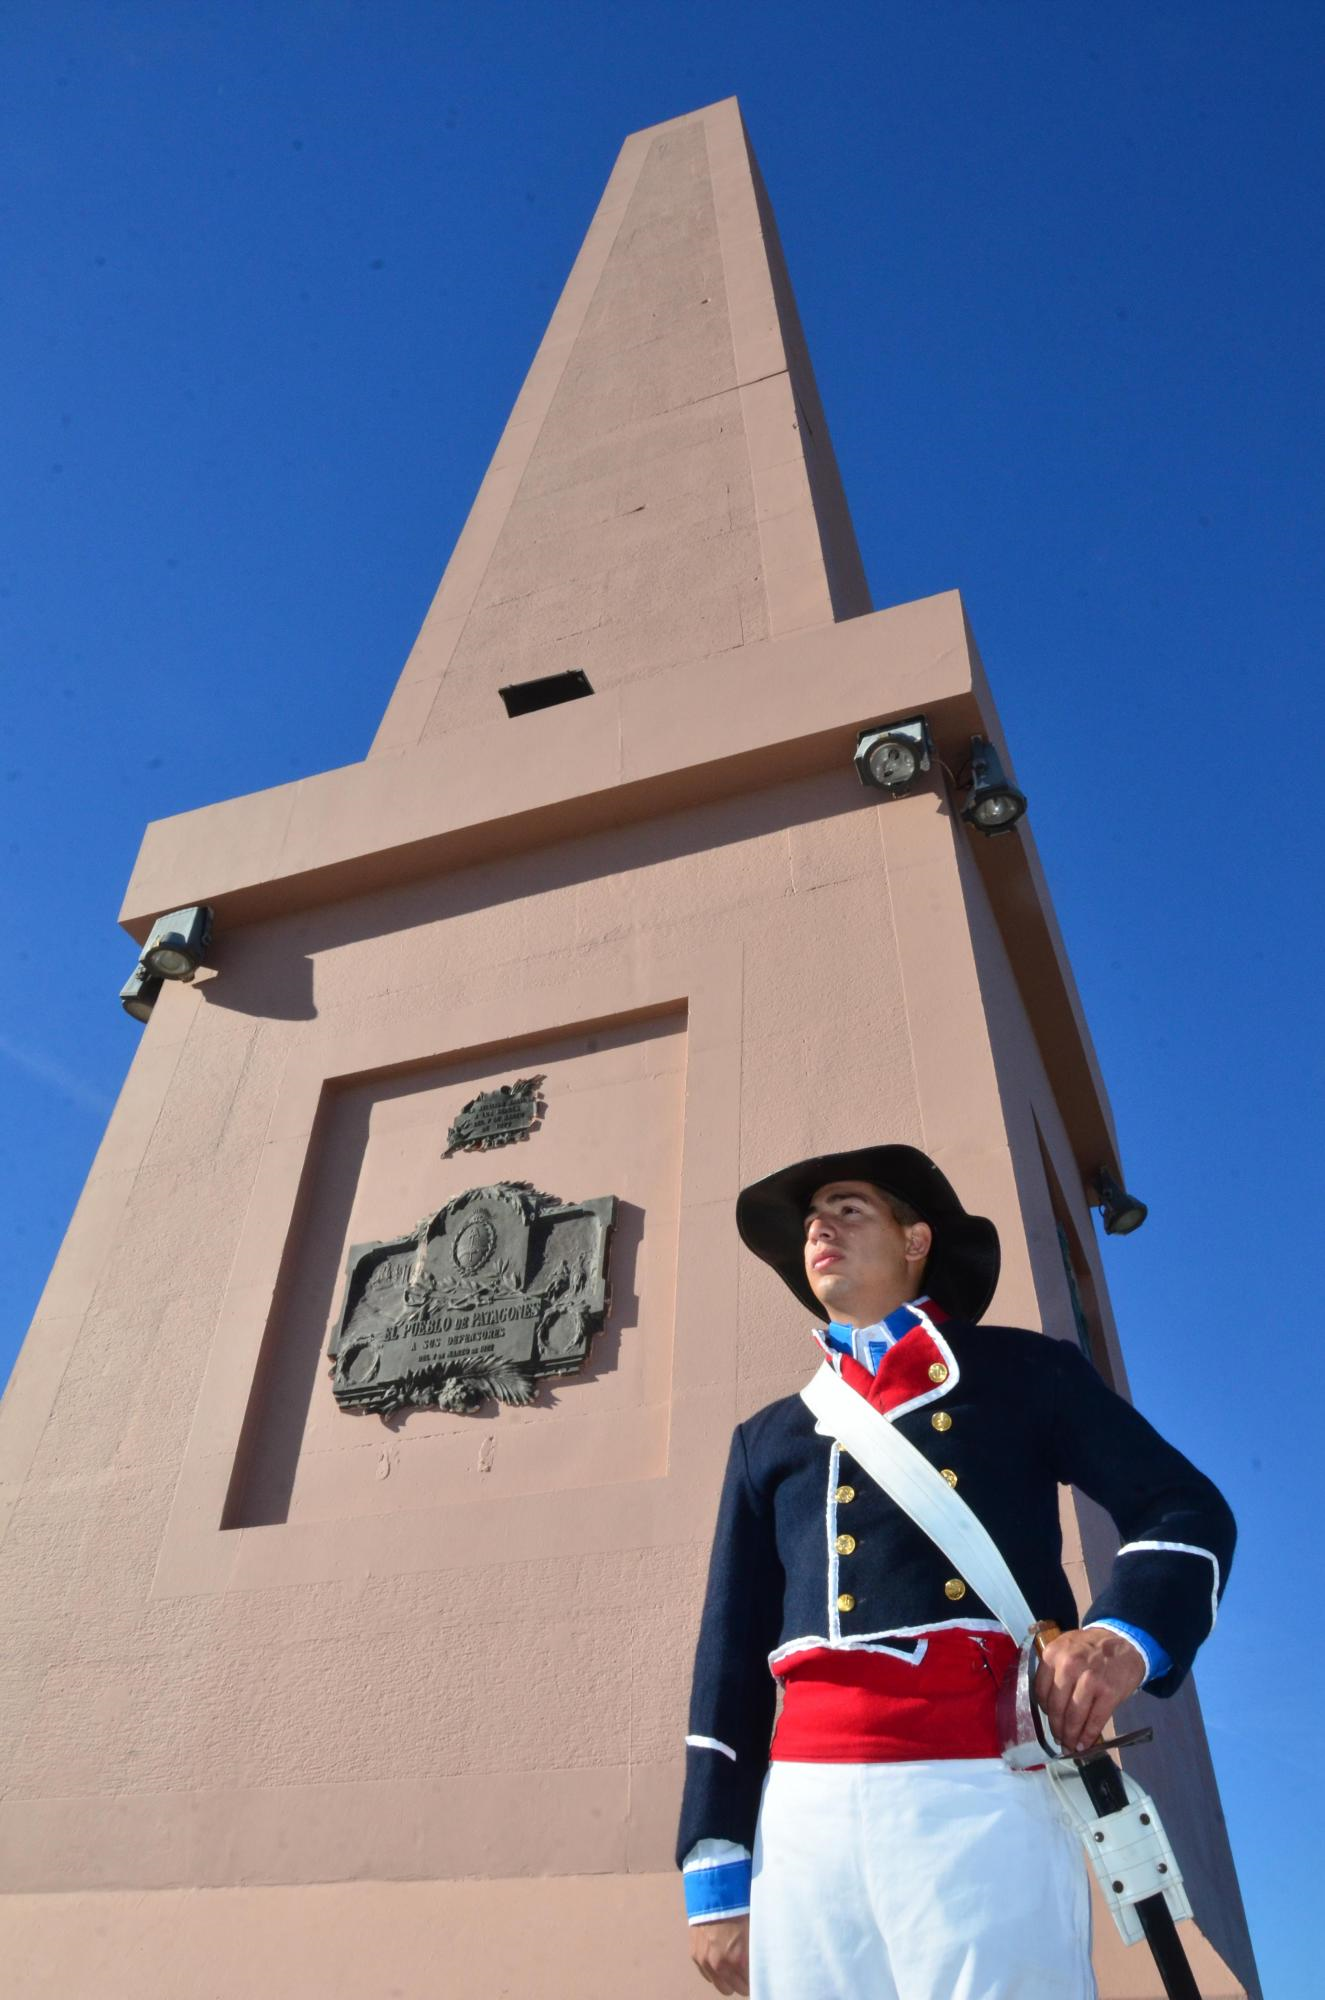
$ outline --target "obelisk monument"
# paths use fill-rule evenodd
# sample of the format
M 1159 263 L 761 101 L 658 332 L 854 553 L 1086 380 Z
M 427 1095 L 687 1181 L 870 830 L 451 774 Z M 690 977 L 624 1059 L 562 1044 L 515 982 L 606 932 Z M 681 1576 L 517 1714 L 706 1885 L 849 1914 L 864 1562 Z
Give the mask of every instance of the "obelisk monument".
M 737 1186 L 793 1157 L 890 1138 L 923 1146 L 1002 1233 L 1005 1266 L 993 1316 L 1082 1342 L 1119 1387 L 1126 1383 L 1089 1211 L 1100 1168 L 1123 1180 L 1117 1137 L 1028 826 L 988 841 L 961 819 L 950 783 L 978 734 L 1008 753 L 958 594 L 873 610 L 770 210 L 734 101 L 627 139 L 367 759 L 148 827 L 120 919 L 140 945 L 164 912 L 210 909 L 213 938 L 193 982 L 165 978 L 2 1408 L 0 1946 L 11 1996 L 138 2000 L 237 1995 L 696 2000 L 671 1860 L 691 1645 L 730 1425 L 807 1376 L 806 1338 L 771 1273 L 738 1252 L 731 1211 Z M 1138 1771 L 1160 1796 L 1196 1909 L 1187 1940 L 1208 2000 L 1257 1989 L 1195 1695 L 1166 1704 Z M 923 716 L 935 750 L 928 771 L 896 797 L 861 786 L 852 759 L 862 728 Z M 1155 1989 L 1102 1920 L 1096 1958 L 1105 1999 Z M 1064 1513 L 1075 1581 L 1104 1559 L 1108 1528 L 1084 1501 Z M 854 940 L 851 990 L 823 968 L 845 926 Z

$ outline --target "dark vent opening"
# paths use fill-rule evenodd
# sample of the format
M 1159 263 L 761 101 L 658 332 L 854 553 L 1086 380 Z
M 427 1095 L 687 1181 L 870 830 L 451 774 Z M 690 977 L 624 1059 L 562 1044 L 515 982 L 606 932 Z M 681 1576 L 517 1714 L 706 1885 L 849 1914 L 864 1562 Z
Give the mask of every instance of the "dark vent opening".
M 586 674 L 581 670 L 571 670 L 500 688 L 499 693 L 509 717 L 519 716 L 593 694 L 593 690 Z

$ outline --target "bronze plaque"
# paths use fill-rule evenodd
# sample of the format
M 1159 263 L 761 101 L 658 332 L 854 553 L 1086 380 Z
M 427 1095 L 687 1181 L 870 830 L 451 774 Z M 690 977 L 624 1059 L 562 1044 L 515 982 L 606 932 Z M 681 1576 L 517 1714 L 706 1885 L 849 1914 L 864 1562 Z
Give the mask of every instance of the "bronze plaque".
M 616 1206 L 614 1196 L 567 1204 L 522 1182 L 505 1182 L 466 1191 L 426 1218 L 409 1237 L 351 1248 L 341 1315 L 329 1348 L 334 1393 L 341 1408 L 387 1413 L 408 1403 L 468 1412 L 490 1397 L 511 1404 L 532 1402 L 539 1378 L 578 1371 L 608 1310 L 607 1259 Z
M 538 1093 L 544 1077 L 539 1074 L 480 1094 L 465 1104 L 450 1127 L 444 1157 L 449 1157 L 459 1150 L 475 1151 L 492 1149 L 527 1139 L 541 1117 L 544 1107 Z

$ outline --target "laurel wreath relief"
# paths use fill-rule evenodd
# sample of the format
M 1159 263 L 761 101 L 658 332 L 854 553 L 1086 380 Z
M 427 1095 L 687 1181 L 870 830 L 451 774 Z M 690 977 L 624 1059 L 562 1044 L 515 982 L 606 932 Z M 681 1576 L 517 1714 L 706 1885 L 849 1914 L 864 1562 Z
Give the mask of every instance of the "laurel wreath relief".
M 361 1339 L 345 1338 L 333 1346 L 333 1374 L 341 1407 L 386 1417 L 406 1406 L 434 1406 L 447 1412 L 468 1413 L 488 1399 L 514 1407 L 534 1402 L 541 1377 L 577 1366 L 590 1328 L 584 1304 L 596 1281 L 597 1260 L 577 1250 L 541 1268 L 534 1291 L 508 1256 L 492 1264 L 486 1260 L 496 1242 L 484 1205 L 496 1200 L 516 1210 L 526 1227 L 549 1209 L 562 1209 L 556 1197 L 540 1194 L 528 1182 L 506 1182 L 490 1188 L 472 1189 L 449 1204 L 451 1253 L 443 1270 L 429 1264 L 429 1245 L 435 1240 L 442 1211 L 419 1222 L 410 1255 L 406 1240 L 381 1246 L 383 1279 L 370 1272 L 357 1296 L 395 1289 L 396 1310 L 383 1321 L 380 1304 Z M 533 1325 L 533 1351 L 528 1357 L 509 1361 L 500 1349 L 509 1345 L 505 1323 L 467 1329 L 466 1317 L 511 1302 L 521 1307 L 510 1319 Z M 451 1331 L 451 1314 L 475 1337 L 455 1353 L 437 1352 L 427 1336 Z M 391 1368 L 377 1366 L 391 1348 Z M 435 1351 L 410 1351 L 416 1340 Z

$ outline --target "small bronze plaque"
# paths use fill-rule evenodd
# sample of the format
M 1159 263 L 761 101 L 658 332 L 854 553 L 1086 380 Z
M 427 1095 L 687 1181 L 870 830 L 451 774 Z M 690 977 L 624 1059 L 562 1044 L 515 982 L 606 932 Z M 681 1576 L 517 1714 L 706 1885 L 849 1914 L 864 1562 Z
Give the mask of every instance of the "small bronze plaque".
M 387 1413 L 408 1403 L 468 1412 L 490 1397 L 512 1404 L 532 1402 L 539 1377 L 573 1372 L 582 1365 L 608 1308 L 607 1259 L 616 1206 L 614 1196 L 567 1204 L 522 1182 L 505 1182 L 464 1192 L 422 1222 L 410 1237 L 354 1247 L 349 1253 L 343 1311 L 329 1347 L 334 1393 L 341 1408 Z
M 488 1150 L 527 1139 L 541 1117 L 544 1107 L 538 1093 L 544 1079 L 542 1075 L 523 1079 L 480 1094 L 465 1104 L 450 1127 L 444 1157 L 449 1157 L 459 1150 Z

